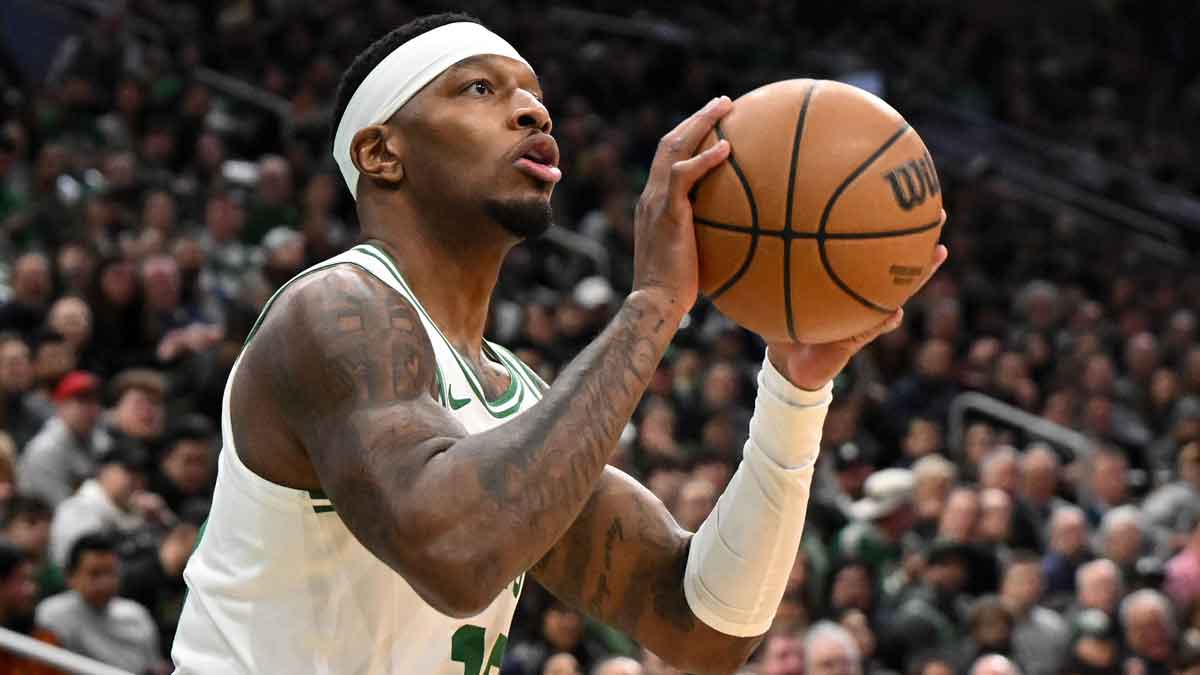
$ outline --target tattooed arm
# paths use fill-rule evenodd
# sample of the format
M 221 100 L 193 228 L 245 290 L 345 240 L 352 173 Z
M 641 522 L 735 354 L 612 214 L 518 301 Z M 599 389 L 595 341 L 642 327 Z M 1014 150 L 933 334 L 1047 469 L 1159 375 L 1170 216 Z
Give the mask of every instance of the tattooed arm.
M 617 469 L 608 466 L 579 517 L 561 541 L 531 571 L 535 578 L 558 598 L 588 614 L 626 632 L 676 668 L 699 675 L 732 673 L 746 661 L 762 637 L 738 638 L 718 632 L 695 617 L 684 596 L 682 581 L 692 534 L 681 528 L 658 498 L 632 478 Z
M 679 316 L 640 291 L 629 296 L 609 327 L 568 367 L 534 408 L 495 429 L 471 436 L 435 399 L 435 354 L 415 310 L 403 297 L 355 266 L 342 265 L 311 276 L 283 295 L 250 348 L 257 366 L 271 378 L 271 400 L 279 401 L 287 429 L 307 452 L 319 482 L 354 535 L 379 558 L 399 572 L 428 603 L 451 616 L 470 616 L 485 608 L 505 585 L 534 565 L 566 531 L 591 494 L 609 455 L 678 325 Z

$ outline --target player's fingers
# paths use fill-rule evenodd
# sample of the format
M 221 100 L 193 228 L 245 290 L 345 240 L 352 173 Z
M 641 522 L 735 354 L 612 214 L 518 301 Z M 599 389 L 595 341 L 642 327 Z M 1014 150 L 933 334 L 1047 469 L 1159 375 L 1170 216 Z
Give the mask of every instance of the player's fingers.
M 713 99 L 701 109 L 683 121 L 661 138 L 651 169 L 651 173 L 665 174 L 674 163 L 691 157 L 702 140 L 713 128 L 718 120 L 732 110 L 732 101 L 726 96 L 720 96 Z
M 865 346 L 881 335 L 895 330 L 903 323 L 904 312 L 903 308 L 898 308 L 885 319 L 878 324 L 864 332 L 851 338 L 850 341 L 858 347 Z
M 931 264 L 926 268 L 926 272 L 920 279 L 916 287 L 918 291 L 931 279 L 945 262 L 949 256 L 948 248 L 942 244 L 938 244 L 934 250 L 931 259 Z M 941 210 L 940 224 L 944 224 L 947 217 L 945 211 Z
M 730 145 L 727 140 L 721 139 L 711 147 L 689 159 L 676 162 L 671 166 L 669 189 L 672 197 L 686 199 L 692 188 L 703 176 L 726 160 L 730 151 Z

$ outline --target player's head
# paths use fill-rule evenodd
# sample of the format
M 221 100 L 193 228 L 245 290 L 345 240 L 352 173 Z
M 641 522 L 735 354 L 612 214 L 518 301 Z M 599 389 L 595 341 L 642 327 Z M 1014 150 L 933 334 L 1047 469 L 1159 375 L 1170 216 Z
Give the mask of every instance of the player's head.
M 558 176 L 558 148 L 549 134 L 552 125 L 535 72 L 511 45 L 482 26 L 475 18 L 461 14 L 439 14 L 422 17 L 391 31 L 360 54 L 345 73 L 339 85 L 333 120 L 333 153 L 346 184 L 361 206 L 368 203 L 396 204 L 400 199 L 422 213 L 436 214 L 440 222 L 474 222 L 484 217 L 519 238 L 543 233 L 551 221 L 549 200 Z M 451 240 L 484 233 L 435 232 Z

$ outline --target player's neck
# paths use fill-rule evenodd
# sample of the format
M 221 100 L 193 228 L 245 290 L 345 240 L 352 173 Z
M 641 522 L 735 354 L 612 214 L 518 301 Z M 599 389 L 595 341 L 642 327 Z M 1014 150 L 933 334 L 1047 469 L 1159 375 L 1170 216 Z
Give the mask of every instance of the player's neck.
M 470 245 L 462 241 L 448 241 L 430 234 L 451 229 L 426 223 L 418 227 L 364 229 L 367 236 L 374 242 L 380 244 L 395 261 L 405 279 L 438 327 L 459 351 L 474 358 L 479 358 L 491 299 L 503 260 L 512 244 L 508 242 L 477 243 Z

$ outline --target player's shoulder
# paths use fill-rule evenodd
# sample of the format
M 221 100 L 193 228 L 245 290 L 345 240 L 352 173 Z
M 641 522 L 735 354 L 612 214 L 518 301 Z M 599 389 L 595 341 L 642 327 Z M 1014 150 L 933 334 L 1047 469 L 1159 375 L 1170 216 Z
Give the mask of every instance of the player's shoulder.
M 248 341 L 244 367 L 256 374 L 265 375 L 272 388 L 264 391 L 264 395 L 294 404 L 305 398 L 296 392 L 305 391 L 319 398 L 291 407 L 292 414 L 309 415 L 314 405 L 328 406 L 332 401 L 358 400 L 361 386 L 373 392 L 384 386 L 379 374 L 397 370 L 401 356 L 406 360 L 403 367 L 412 371 L 413 385 L 421 390 L 434 388 L 437 358 L 417 307 L 406 296 L 354 262 L 328 264 L 301 275 L 280 290 L 265 309 Z
M 332 262 L 311 268 L 293 278 L 281 287 L 267 309 L 273 313 L 290 313 L 307 314 L 323 312 L 334 302 L 348 302 L 361 304 L 394 292 L 384 282 L 355 262 L 346 260 Z
M 366 317 L 413 317 L 413 329 L 423 331 L 416 309 L 408 299 L 363 267 L 351 261 L 336 261 L 307 270 L 285 284 L 267 305 L 251 338 L 258 333 L 278 333 L 290 340 L 327 337 L 334 333 L 367 327 Z

